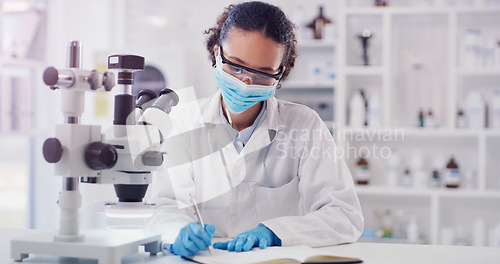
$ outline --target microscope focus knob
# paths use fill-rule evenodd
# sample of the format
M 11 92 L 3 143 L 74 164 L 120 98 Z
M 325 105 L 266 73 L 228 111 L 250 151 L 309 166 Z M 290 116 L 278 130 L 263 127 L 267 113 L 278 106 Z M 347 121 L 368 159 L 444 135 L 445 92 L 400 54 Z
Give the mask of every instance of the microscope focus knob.
M 114 87 L 116 83 L 115 84 L 114 74 L 110 72 L 104 72 L 103 79 L 103 85 L 105 90 L 107 91 L 111 91 L 113 87 Z
M 49 68 L 46 68 L 43 74 L 43 80 L 46 85 L 51 86 L 55 86 L 57 83 L 59 79 L 58 72 L 56 68 L 52 67 L 47 67 Z
M 118 155 L 116 149 L 113 145 L 105 144 L 101 142 L 93 142 L 86 147 L 85 154 L 85 161 L 88 167 L 94 170 L 98 170 L 109 169 L 113 167 L 117 163 Z
M 44 142 L 43 147 L 43 155 L 46 161 L 50 163 L 55 163 L 59 162 L 62 156 L 63 152 L 63 148 L 60 142 L 57 138 L 49 138 Z
M 87 81 L 90 86 L 90 89 L 93 90 L 97 90 L 101 85 L 101 83 L 98 72 L 96 70 L 92 70 L 90 76 L 89 74 L 88 79 Z

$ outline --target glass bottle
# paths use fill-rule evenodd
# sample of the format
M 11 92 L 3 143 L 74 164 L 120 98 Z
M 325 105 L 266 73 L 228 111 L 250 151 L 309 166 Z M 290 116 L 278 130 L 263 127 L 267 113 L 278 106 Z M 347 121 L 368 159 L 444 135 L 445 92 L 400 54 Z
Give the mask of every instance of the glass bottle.
M 311 23 L 306 26 L 310 28 L 314 31 L 314 38 L 317 39 L 322 39 L 323 37 L 323 32 L 325 24 L 333 23 L 332 22 L 332 21 L 324 16 L 323 11 L 323 6 L 319 6 L 319 14 Z
M 401 185 L 407 187 L 412 187 L 413 185 L 413 176 L 411 171 L 409 167 L 406 167 L 406 170 L 405 168 L 403 176 L 402 178 Z
M 446 167 L 446 171 L 444 180 L 445 182 L 445 186 L 448 188 L 458 188 L 460 184 L 460 173 L 458 164 L 455 161 L 453 156 L 449 161 Z
M 427 116 L 424 119 L 424 126 L 427 127 L 435 127 L 436 125 L 434 114 L 432 110 L 430 109 L 428 112 Z
M 387 6 L 387 1 L 385 0 L 375 0 L 375 6 Z
M 360 185 L 366 185 L 369 183 L 370 177 L 369 165 L 367 160 L 361 155 L 357 163 L 356 178 L 356 183 Z
M 394 221 L 391 210 L 389 209 L 387 209 L 384 214 L 382 220 L 382 226 L 383 234 L 383 238 L 392 238 L 393 236 L 393 231 Z
M 418 117 L 418 126 L 420 127 L 424 127 L 424 112 L 423 110 L 419 110 Z
M 438 188 L 440 185 L 440 173 L 438 169 L 436 167 L 432 172 L 431 179 L 430 183 L 431 187 Z
M 457 121 L 456 119 L 457 128 L 466 128 L 467 126 L 467 120 L 465 116 L 465 114 L 462 108 L 460 108 L 457 112 Z

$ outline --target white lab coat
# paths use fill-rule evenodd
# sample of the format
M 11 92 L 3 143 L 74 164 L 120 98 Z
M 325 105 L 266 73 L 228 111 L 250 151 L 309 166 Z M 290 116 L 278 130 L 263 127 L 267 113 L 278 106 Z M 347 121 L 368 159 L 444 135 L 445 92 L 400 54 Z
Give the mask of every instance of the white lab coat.
M 283 246 L 303 244 L 315 247 L 355 242 L 363 231 L 363 219 L 358 198 L 355 193 L 352 177 L 343 159 L 335 156 L 335 144 L 328 130 L 316 112 L 305 106 L 272 98 L 267 101 L 267 107 L 258 125 L 241 153 L 237 152 L 232 142 L 236 133 L 219 115 L 221 96 L 218 92 L 197 107 L 193 107 L 194 103 L 175 107 L 171 114 L 173 125 L 178 133 L 185 132 L 172 143 L 166 142 L 167 162 L 171 162 L 166 171 L 161 171 L 154 177 L 152 201 L 161 205 L 161 209 L 150 222 L 152 229 L 162 232 L 164 241 L 172 243 L 177 235 L 180 228 L 189 222 L 196 221 L 191 207 L 181 208 L 189 204 L 188 195 L 193 194 L 197 200 L 205 224 L 212 224 L 216 226 L 215 237 L 233 237 L 262 223 L 272 230 L 281 240 Z

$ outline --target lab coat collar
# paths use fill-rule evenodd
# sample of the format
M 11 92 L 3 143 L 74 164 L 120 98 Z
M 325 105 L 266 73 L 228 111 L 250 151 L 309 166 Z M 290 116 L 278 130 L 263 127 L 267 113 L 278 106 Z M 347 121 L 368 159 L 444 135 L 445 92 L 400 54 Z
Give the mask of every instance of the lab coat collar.
M 273 97 L 267 100 L 267 110 L 266 108 L 267 115 L 267 119 L 268 129 L 276 131 L 275 132 L 275 133 L 284 127 L 284 123 L 281 117 L 281 114 L 277 99 Z
M 276 98 L 274 97 L 267 100 L 267 105 L 264 113 L 260 121 L 246 145 L 238 156 L 244 156 L 267 146 L 274 141 L 280 129 L 284 128 L 284 123 L 281 117 L 280 107 Z M 206 124 L 219 124 L 228 125 L 220 116 L 221 93 L 219 89 L 216 93 L 209 98 L 207 104 L 202 108 L 202 120 L 199 121 Z M 227 132 L 233 141 L 237 133 L 237 131 L 228 127 Z M 233 152 L 237 153 L 235 148 Z
M 276 132 L 283 128 L 284 123 L 281 117 L 281 113 L 279 107 L 277 99 L 273 97 L 267 100 L 267 106 L 266 108 L 260 124 L 257 126 L 265 125 L 267 129 L 275 131 L 268 134 L 270 135 L 276 135 Z M 220 117 L 219 112 L 221 101 L 221 93 L 218 89 L 217 92 L 209 98 L 206 107 L 202 108 L 202 120 L 200 120 L 201 123 L 224 124 Z
M 224 124 L 224 123 L 221 119 L 219 114 L 219 110 L 221 101 L 221 94 L 220 90 L 216 90 L 218 91 L 213 95 L 208 98 L 208 103 L 207 101 L 205 107 L 201 107 L 202 110 L 200 123 L 220 124 Z

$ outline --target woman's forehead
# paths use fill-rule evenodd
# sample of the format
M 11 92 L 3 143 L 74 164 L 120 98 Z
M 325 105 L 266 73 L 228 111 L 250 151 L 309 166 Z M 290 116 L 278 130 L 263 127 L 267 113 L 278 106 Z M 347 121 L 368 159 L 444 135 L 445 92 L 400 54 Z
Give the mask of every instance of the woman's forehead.
M 229 33 L 227 39 L 222 42 L 222 44 L 224 51 L 224 55 L 229 58 L 234 57 L 238 58 L 240 63 L 244 62 L 245 66 L 256 68 L 268 68 L 277 69 L 280 67 L 285 51 L 285 45 L 278 43 L 271 39 L 264 36 L 264 34 L 258 31 L 247 31 L 237 28 L 233 28 Z

